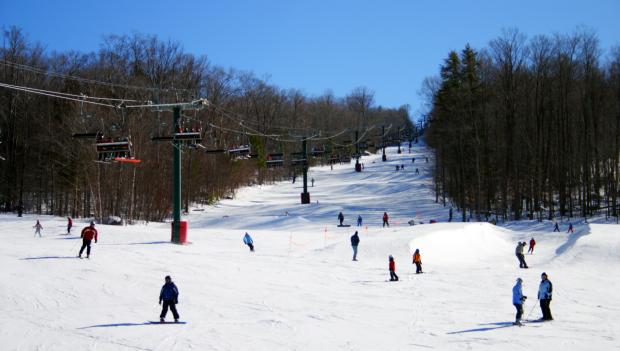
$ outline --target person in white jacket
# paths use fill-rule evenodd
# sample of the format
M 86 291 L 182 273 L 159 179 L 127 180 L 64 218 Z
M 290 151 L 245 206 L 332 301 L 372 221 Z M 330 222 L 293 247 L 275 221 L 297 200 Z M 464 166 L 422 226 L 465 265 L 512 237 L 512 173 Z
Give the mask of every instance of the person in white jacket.
M 552 284 L 548 278 L 547 274 L 544 271 L 541 276 L 541 281 L 539 286 L 538 297 L 540 304 L 541 310 L 543 315 L 542 320 L 547 320 L 545 321 L 553 320 L 550 309 L 550 303 L 552 299 L 552 291 L 553 289 Z

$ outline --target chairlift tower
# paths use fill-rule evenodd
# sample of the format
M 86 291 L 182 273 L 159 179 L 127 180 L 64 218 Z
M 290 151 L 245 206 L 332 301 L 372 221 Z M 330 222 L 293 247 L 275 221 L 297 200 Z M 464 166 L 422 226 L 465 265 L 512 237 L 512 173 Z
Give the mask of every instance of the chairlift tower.
M 181 179 L 181 145 L 184 141 L 173 136 L 178 134 L 180 129 L 181 111 L 190 110 L 199 110 L 209 105 L 207 99 L 200 99 L 190 103 L 174 104 L 167 104 L 157 105 L 152 108 L 156 111 L 173 111 L 172 122 L 172 138 L 171 142 L 173 146 L 173 194 L 172 198 L 173 206 L 173 216 L 171 241 L 178 244 L 183 243 L 181 236 L 181 198 L 182 194 Z M 163 141 L 163 138 L 158 139 Z

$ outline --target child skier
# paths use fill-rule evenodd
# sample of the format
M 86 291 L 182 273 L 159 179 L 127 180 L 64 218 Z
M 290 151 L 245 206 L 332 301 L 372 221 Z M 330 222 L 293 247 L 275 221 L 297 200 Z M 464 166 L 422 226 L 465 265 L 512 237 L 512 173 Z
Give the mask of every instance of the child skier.
M 244 244 L 245 244 L 249 247 L 251 252 L 255 251 L 254 250 L 253 241 L 250 235 L 246 232 L 244 237 L 243 240 Z
M 65 235 L 69 235 L 70 233 L 70 231 L 72 227 L 72 219 L 69 217 L 66 218 L 68 219 L 67 226 L 67 234 Z
M 533 237 L 532 237 L 529 243 L 529 247 L 528 252 L 529 254 L 533 254 L 534 247 L 536 243 L 536 242 Z
M 512 297 L 513 304 L 517 311 L 516 315 L 516 319 L 513 325 L 517 325 L 522 326 L 521 320 L 523 313 L 523 304 L 527 296 L 522 295 L 522 279 L 517 277 L 516 283 L 512 290 L 512 294 L 513 298 Z
M 176 304 L 178 304 L 178 297 L 179 293 L 177 287 L 171 280 L 171 276 L 165 276 L 165 283 L 162 288 L 160 292 L 159 300 L 159 304 L 162 305 L 162 300 L 163 302 L 162 310 L 160 316 L 160 322 L 163 323 L 169 307 L 173 314 L 174 319 L 175 323 L 179 321 L 179 315 L 176 309 Z
M 34 237 L 35 235 L 35 238 L 38 233 L 39 237 L 42 237 L 41 232 L 42 228 L 43 229 L 42 225 L 41 225 L 39 220 L 37 220 L 36 224 L 32 227 L 35 228 L 35 232 Z
M 389 255 L 389 267 L 390 277 L 390 281 L 398 281 L 399 279 L 395 272 L 395 263 L 394 259 L 392 255 Z
M 421 256 L 419 252 L 419 249 L 416 249 L 414 254 L 413 255 L 413 264 L 417 265 L 416 266 L 416 274 L 418 274 L 423 273 L 421 264 L 422 264 L 421 260 Z

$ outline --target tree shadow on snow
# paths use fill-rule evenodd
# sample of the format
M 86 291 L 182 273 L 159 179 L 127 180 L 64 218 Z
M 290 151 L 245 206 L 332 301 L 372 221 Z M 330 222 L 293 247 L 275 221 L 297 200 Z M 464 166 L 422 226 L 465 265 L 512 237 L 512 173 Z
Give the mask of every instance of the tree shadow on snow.
M 175 323 L 171 322 L 161 323 L 158 321 L 145 321 L 147 322 L 137 323 L 121 323 L 101 324 L 78 328 L 77 329 L 103 328 L 116 327 L 124 327 L 137 326 L 154 325 L 175 324 L 186 324 L 186 322 L 177 322 Z
M 52 259 L 76 259 L 76 256 L 43 256 L 39 257 L 30 257 L 22 258 L 19 260 L 33 260 Z
M 446 333 L 448 334 L 456 334 L 474 332 L 481 332 L 495 330 L 513 326 L 513 322 L 495 322 L 497 323 L 492 323 L 480 324 L 478 325 L 485 326 L 491 326 L 489 327 L 476 328 L 472 329 L 458 331 L 450 332 Z
M 568 250 L 573 247 L 580 237 L 590 234 L 590 228 L 588 224 L 585 228 L 580 228 L 574 232 L 569 235 L 566 242 L 559 247 L 555 250 L 556 255 L 560 255 L 564 253 Z

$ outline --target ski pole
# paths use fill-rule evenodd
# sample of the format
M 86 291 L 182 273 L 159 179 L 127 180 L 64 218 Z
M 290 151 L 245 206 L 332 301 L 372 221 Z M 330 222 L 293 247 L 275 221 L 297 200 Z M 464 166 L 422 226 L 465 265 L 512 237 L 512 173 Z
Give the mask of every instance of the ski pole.
M 526 318 L 526 320 L 529 320 L 529 318 L 531 314 L 536 306 L 536 304 L 533 304 L 532 308 L 528 314 Z

